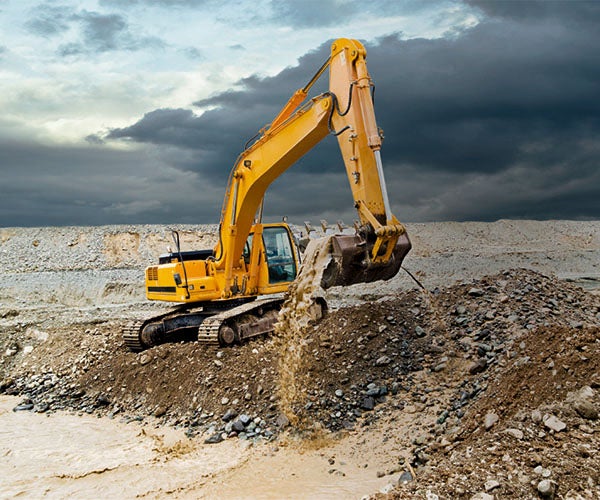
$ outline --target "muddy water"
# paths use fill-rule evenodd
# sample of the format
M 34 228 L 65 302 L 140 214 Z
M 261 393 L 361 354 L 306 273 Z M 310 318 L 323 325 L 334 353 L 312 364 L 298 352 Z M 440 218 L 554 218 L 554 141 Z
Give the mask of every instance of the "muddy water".
M 305 386 L 302 376 L 305 372 L 304 368 L 306 361 L 305 354 L 311 317 L 309 310 L 313 302 L 313 298 L 321 289 L 320 285 L 322 276 L 329 258 L 329 249 L 331 245 L 331 237 L 310 240 L 306 249 L 303 262 L 298 276 L 288 291 L 288 296 L 280 312 L 276 329 L 276 335 L 279 345 L 279 361 L 278 365 L 279 381 L 278 393 L 281 410 L 295 426 L 299 423 L 293 406 L 303 400 L 303 390 Z
M 110 419 L 60 413 L 50 415 L 11 411 L 19 402 L 19 398 L 0 396 L 0 498 L 163 498 L 168 495 L 173 498 L 268 499 L 291 498 L 358 498 L 377 491 L 393 481 L 391 476 L 378 478 L 376 471 L 389 467 L 390 456 L 395 454 L 389 449 L 380 449 L 380 455 L 374 454 L 371 450 L 383 447 L 381 436 L 373 432 L 373 446 L 367 445 L 371 452 L 358 451 L 357 437 L 335 442 L 321 449 L 308 449 L 300 443 L 284 442 L 250 446 L 246 441 L 230 440 L 214 445 L 205 445 L 200 438 L 189 440 L 181 431 L 134 423 L 126 424 Z
M 335 498 L 358 499 L 381 490 L 396 479 L 389 476 L 378 478 L 376 465 L 365 456 L 358 458 L 351 455 L 345 442 L 323 450 L 303 451 L 293 447 L 289 449 L 280 449 L 276 452 L 266 453 L 256 459 L 246 462 L 240 467 L 228 470 L 223 474 L 209 480 L 202 490 L 201 498 L 229 498 L 244 499 L 248 498 L 267 499 L 331 499 Z
M 200 484 L 209 477 L 244 462 L 247 452 L 240 442 L 228 441 L 216 447 L 209 447 L 186 438 L 181 432 L 170 429 L 157 429 L 84 415 L 57 414 L 49 415 L 11 411 L 20 401 L 16 398 L 0 396 L 0 498 L 24 497 L 35 498 L 46 496 L 53 498 L 130 498 L 138 496 L 159 497 L 167 493 Z

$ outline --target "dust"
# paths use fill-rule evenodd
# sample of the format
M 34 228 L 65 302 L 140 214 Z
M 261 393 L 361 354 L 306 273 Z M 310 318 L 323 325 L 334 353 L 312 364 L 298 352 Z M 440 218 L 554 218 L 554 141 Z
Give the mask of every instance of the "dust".
M 330 251 L 331 243 L 331 237 L 325 237 L 310 241 L 305 252 L 304 259 L 297 278 L 288 291 L 288 296 L 280 312 L 275 333 L 279 343 L 279 358 L 278 369 L 279 377 L 278 394 L 281 411 L 286 415 L 292 425 L 297 426 L 301 423 L 294 407 L 303 399 L 307 372 L 307 357 L 306 348 L 309 341 L 308 333 L 311 319 L 310 308 L 317 293 L 321 289 L 320 284 Z

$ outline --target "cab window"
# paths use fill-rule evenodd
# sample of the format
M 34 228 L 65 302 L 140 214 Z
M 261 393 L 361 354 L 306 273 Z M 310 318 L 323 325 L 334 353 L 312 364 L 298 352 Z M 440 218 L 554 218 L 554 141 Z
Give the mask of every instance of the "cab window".
M 269 283 L 289 282 L 295 279 L 297 271 L 293 252 L 292 245 L 288 231 L 284 228 L 280 227 L 267 227 L 263 229 L 263 241 L 267 257 L 267 264 L 269 272 Z
M 252 232 L 248 237 L 245 244 L 243 252 L 243 258 L 246 265 L 249 265 L 250 261 L 252 245 L 253 238 L 254 234 Z

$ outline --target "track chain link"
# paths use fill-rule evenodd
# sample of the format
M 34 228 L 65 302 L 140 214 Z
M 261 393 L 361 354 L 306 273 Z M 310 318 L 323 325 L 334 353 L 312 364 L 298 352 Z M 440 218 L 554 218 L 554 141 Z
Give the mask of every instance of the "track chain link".
M 125 344 L 131 351 L 135 352 L 139 352 L 145 349 L 145 347 L 142 343 L 140 336 L 142 327 L 145 321 L 135 320 L 126 324 L 122 329 L 122 336 Z

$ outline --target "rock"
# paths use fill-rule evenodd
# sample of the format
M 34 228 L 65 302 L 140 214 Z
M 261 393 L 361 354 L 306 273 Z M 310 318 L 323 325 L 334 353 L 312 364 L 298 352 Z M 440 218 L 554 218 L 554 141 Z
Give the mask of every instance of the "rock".
M 140 355 L 139 360 L 140 365 L 144 365 L 148 364 L 151 360 L 151 358 L 147 353 L 146 355 L 145 353 Z
M 484 487 L 487 493 L 488 492 L 489 492 L 499 487 L 500 487 L 500 483 L 496 480 L 489 480 L 485 482 Z
M 368 396 L 364 398 L 363 399 L 361 403 L 361 408 L 369 411 L 374 409 L 375 405 L 375 401 L 373 397 L 369 396 Z
M 566 429 L 566 424 L 553 415 L 545 415 L 543 421 L 545 427 L 555 432 L 560 432 Z
M 10 387 L 14 384 L 14 379 L 10 378 L 4 378 L 0 383 L 0 393 L 2 393 L 4 392 Z
M 473 288 L 469 289 L 468 294 L 469 296 L 476 297 L 480 297 L 484 295 L 484 291 L 482 289 L 473 287 L 475 288 Z
M 554 498 L 556 492 L 556 488 L 557 484 L 553 481 L 548 479 L 544 479 L 538 483 L 537 488 L 540 495 L 544 498 Z
M 515 439 L 522 440 L 524 436 L 524 434 L 521 430 L 513 428 L 509 428 L 504 431 L 504 432 L 514 437 Z
M 593 403 L 588 400 L 582 400 L 575 402 L 573 406 L 575 410 L 582 418 L 590 420 L 597 420 L 599 415 L 597 408 L 593 404 Z
M 13 412 L 24 411 L 32 410 L 34 407 L 35 406 L 31 403 L 22 403 L 13 408 Z
M 158 418 L 163 416 L 166 414 L 167 410 L 165 407 L 161 406 L 157 407 L 153 414 L 154 417 Z
M 230 408 L 225 413 L 221 418 L 224 422 L 228 422 L 234 419 L 238 414 L 235 410 Z
M 388 356 L 385 355 L 378 358 L 375 363 L 376 366 L 382 366 L 389 365 L 392 361 L 392 359 Z
M 449 415 L 449 411 L 448 410 L 444 410 L 438 417 L 438 418 L 436 421 L 436 423 L 441 425 L 442 424 L 445 422 Z
M 481 492 L 479 492 L 470 498 L 470 500 L 493 500 L 495 499 L 494 495 L 491 495 L 487 493 Z
M 245 430 L 245 425 L 239 419 L 235 421 L 234 421 L 232 425 L 232 430 L 236 432 L 237 433 L 241 432 Z
M 415 329 L 415 335 L 419 338 L 426 336 L 426 332 L 425 331 L 422 327 L 418 326 L 416 326 Z
M 335 396 L 339 398 L 343 397 L 344 394 L 342 390 L 341 389 L 337 389 L 335 392 Z
M 10 346 L 10 347 L 6 349 L 5 354 L 7 357 L 14 356 L 18 351 L 18 346 L 14 345 L 16 346 Z
M 484 424 L 484 428 L 487 430 L 491 429 L 494 425 L 494 424 L 498 422 L 499 418 L 497 414 L 493 413 L 489 413 L 485 415 Z
M 544 478 L 549 478 L 552 474 L 550 470 L 541 466 L 542 465 L 539 465 L 535 467 L 533 471 L 536 475 L 540 475 Z
M 283 413 L 280 413 L 276 420 L 276 425 L 280 428 L 282 429 L 288 426 L 289 426 L 290 422 L 288 417 Z
M 394 485 L 391 483 L 389 483 L 387 484 L 381 488 L 380 488 L 379 492 L 384 495 L 387 495 L 393 492 L 394 488 Z M 330 471 L 331 474 L 334 471 Z
M 221 432 L 217 432 L 208 438 L 203 442 L 206 444 L 214 444 L 222 442 L 224 440 L 223 436 Z
M 37 413 L 44 413 L 49 410 L 49 406 L 48 403 L 43 402 L 34 406 L 33 411 Z
M 410 471 L 406 470 L 399 476 L 398 483 L 400 485 L 405 484 L 412 481 L 414 479 Z
M 579 444 L 576 449 L 577 453 L 577 454 L 583 458 L 589 458 L 591 455 L 590 449 L 588 449 L 585 445 Z
M 537 410 L 533 410 L 531 414 L 531 418 L 534 423 L 540 423 L 542 420 L 542 415 L 540 411 L 536 409 Z
M 590 399 L 594 397 L 594 390 L 589 386 L 585 386 L 575 393 L 577 398 L 586 399 Z M 571 394 L 567 395 L 570 396 Z
M 245 426 L 249 425 L 249 424 L 252 420 L 253 419 L 249 416 L 245 414 L 241 414 L 243 415 L 240 415 L 239 419 L 242 423 Z
M 111 402 L 110 398 L 105 394 L 102 393 L 97 396 L 96 401 L 96 406 L 108 406 Z
M 480 373 L 484 371 L 487 367 L 487 362 L 485 358 L 478 358 L 478 359 L 470 364 L 468 368 L 468 372 L 472 375 Z

